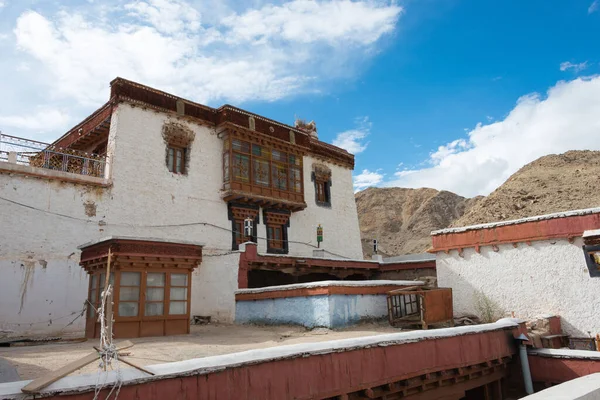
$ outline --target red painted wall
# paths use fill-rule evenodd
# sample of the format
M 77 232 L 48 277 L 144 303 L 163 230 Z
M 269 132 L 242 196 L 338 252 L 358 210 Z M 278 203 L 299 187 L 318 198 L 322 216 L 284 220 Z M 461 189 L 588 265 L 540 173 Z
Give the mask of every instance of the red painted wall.
M 570 359 L 546 357 L 535 355 L 528 356 L 533 381 L 556 384 L 594 373 L 600 372 L 600 360 L 578 359 L 570 358 Z
M 584 231 L 600 228 L 600 214 L 588 214 L 543 220 L 524 222 L 516 224 L 486 228 L 473 229 L 460 232 L 452 232 L 432 236 L 433 252 L 444 251 L 473 247 L 511 243 L 527 242 L 560 238 L 568 238 L 581 237 Z
M 247 400 L 254 399 L 269 400 L 321 398 L 334 396 L 436 371 L 469 366 L 514 355 L 513 331 L 509 329 L 407 343 L 287 359 L 229 368 L 219 372 L 151 381 L 122 387 L 118 398 L 129 399 L 160 400 L 166 399 Z M 93 399 L 93 392 L 68 396 L 50 397 L 57 400 L 82 400 Z

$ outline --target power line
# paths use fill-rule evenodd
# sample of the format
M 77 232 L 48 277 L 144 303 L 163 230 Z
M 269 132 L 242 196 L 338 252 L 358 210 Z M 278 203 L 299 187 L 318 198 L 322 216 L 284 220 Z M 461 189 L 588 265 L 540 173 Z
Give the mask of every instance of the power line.
M 207 222 L 193 222 L 177 224 L 142 225 L 119 223 L 108 223 L 104 222 L 102 226 L 118 226 L 136 228 L 171 228 L 175 227 L 202 226 L 208 226 L 232 233 L 239 234 L 244 233 Z M 1 200 L 36 211 L 48 214 L 82 222 L 95 224 L 100 223 L 90 220 L 71 216 L 42 209 L 22 203 L 2 197 L 0 197 Z M 300 244 L 317 249 L 321 248 L 311 243 L 298 241 L 286 240 L 280 240 L 284 242 L 296 244 Z M 326 253 L 338 257 L 346 259 L 351 259 L 348 257 L 325 250 Z M 256 239 L 267 241 L 270 239 L 262 237 L 257 236 Z

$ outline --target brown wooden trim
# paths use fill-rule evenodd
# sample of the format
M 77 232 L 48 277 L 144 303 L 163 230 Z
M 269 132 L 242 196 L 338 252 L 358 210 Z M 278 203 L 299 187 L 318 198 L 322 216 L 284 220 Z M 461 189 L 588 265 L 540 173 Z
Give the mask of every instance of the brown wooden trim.
M 83 139 L 88 135 L 93 132 L 95 128 L 103 124 L 108 118 L 109 122 L 113 111 L 113 102 L 110 100 L 102 106 L 54 142 L 53 142 L 51 146 L 63 148 L 71 147 L 79 141 Z
M 343 286 L 336 286 L 309 288 L 302 288 L 287 290 L 279 290 L 256 293 L 239 293 L 235 295 L 236 301 L 244 301 L 270 299 L 294 297 L 300 297 L 326 295 L 365 295 L 386 294 L 392 290 L 401 288 L 403 286 L 395 285 L 384 285 L 380 286 L 369 286 L 365 287 Z
M 436 260 L 428 261 L 405 263 L 388 263 L 380 264 L 379 269 L 380 271 L 385 272 L 394 271 L 420 269 L 436 269 Z

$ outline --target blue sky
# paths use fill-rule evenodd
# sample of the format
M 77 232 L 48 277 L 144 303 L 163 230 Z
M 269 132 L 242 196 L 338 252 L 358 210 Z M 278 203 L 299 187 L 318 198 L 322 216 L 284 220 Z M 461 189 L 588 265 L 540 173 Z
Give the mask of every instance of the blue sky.
M 550 1 L 413 0 L 399 1 L 219 1 L 215 0 L 48 1 L 0 0 L 0 92 L 0 130 L 5 133 L 52 141 L 108 99 L 108 81 L 119 75 L 213 106 L 229 103 L 292 125 L 296 116 L 317 122 L 320 139 L 356 152 L 355 189 L 372 186 L 432 187 L 470 196 L 490 193 L 521 166 L 543 155 L 575 149 L 600 150 L 600 7 L 598 0 Z

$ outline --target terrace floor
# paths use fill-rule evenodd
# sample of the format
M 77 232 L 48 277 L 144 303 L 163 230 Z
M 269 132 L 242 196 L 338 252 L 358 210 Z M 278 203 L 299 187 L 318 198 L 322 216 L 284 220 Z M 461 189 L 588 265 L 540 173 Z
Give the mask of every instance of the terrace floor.
M 387 322 L 358 325 L 340 330 L 316 329 L 310 331 L 298 326 L 261 326 L 216 324 L 192 326 L 190 334 L 165 337 L 136 338 L 130 339 L 136 346 L 124 351 L 132 353 L 128 357 L 139 365 L 159 364 L 217 355 L 239 352 L 253 349 L 273 347 L 283 345 L 326 341 L 398 332 L 400 329 L 389 326 Z M 50 371 L 58 369 L 68 363 L 84 356 L 93 351 L 92 346 L 98 345 L 98 339 L 79 342 L 71 341 L 31 346 L 23 346 L 0 348 L 0 357 L 6 360 L 15 367 L 21 379 L 34 379 Z M 97 364 L 91 364 L 71 374 L 94 373 L 98 368 Z M 121 362 L 120 368 L 131 368 Z

